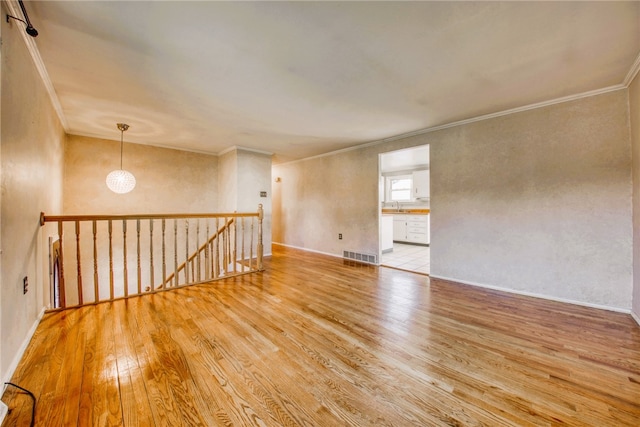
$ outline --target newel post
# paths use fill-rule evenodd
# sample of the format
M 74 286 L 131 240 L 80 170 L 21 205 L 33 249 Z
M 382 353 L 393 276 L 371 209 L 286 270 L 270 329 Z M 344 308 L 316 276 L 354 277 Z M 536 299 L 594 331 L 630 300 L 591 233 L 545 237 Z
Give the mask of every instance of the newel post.
M 257 264 L 258 270 L 263 271 L 263 231 L 262 224 L 264 215 L 263 206 L 262 204 L 259 204 L 258 209 L 258 231 L 257 254 Z

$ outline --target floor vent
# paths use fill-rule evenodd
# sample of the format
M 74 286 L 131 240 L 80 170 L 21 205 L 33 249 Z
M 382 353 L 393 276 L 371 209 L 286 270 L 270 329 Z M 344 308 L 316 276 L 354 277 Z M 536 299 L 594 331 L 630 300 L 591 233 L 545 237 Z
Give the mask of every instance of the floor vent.
M 348 251 L 343 251 L 343 257 L 345 258 L 354 260 L 367 263 L 376 264 L 377 264 L 377 256 L 375 255 L 366 254 Z

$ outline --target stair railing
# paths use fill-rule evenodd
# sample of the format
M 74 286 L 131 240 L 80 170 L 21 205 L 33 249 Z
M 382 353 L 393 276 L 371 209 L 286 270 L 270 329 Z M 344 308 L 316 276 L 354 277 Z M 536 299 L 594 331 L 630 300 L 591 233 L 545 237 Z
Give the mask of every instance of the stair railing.
M 218 242 L 219 238 L 229 232 L 230 228 L 235 223 L 235 217 L 226 221 L 224 225 L 208 238 L 206 242 L 197 249 L 197 251 L 190 255 L 186 261 L 179 265 L 175 271 L 165 278 L 163 282 L 155 289 L 161 289 L 166 286 L 171 287 L 178 283 L 176 278 L 182 271 L 185 275 L 185 281 L 188 281 L 189 275 L 189 271 L 191 271 L 191 277 L 195 277 L 196 271 L 200 272 L 201 257 L 203 256 L 205 261 L 205 269 L 209 268 L 209 253 L 215 253 L 213 246 Z M 224 257 L 231 259 L 231 240 L 227 238 L 223 242 Z M 212 276 L 216 277 L 220 276 L 220 270 L 213 268 L 211 271 Z M 242 272 L 244 272 L 245 263 L 242 263 Z M 200 275 L 197 279 L 200 280 Z
M 263 270 L 262 204 L 257 212 L 248 213 L 170 214 L 50 216 L 41 214 L 41 225 L 57 222 L 57 235 L 50 236 L 50 283 L 51 307 L 55 309 L 90 304 L 141 295 Z

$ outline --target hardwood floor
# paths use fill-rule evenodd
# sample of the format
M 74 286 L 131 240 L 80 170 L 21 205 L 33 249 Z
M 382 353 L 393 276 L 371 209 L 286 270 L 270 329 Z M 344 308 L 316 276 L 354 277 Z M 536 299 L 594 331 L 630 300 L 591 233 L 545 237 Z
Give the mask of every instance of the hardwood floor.
M 274 246 L 274 256 L 265 261 L 266 272 L 137 298 L 47 314 L 41 322 L 12 381 L 32 391 L 37 398 L 36 426 L 200 426 L 292 426 L 383 425 L 406 426 L 510 426 L 545 425 L 640 426 L 640 327 L 627 315 L 525 297 L 435 280 L 422 275 L 366 265 Z M 32 405 L 28 396 L 8 387 L 3 397 L 11 411 L 2 426 L 29 426 Z

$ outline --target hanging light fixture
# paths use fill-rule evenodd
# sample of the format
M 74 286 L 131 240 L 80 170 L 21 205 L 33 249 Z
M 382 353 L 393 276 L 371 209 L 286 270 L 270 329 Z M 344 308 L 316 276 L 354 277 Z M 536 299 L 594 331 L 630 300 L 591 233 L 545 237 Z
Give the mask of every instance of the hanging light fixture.
M 133 174 L 127 171 L 122 169 L 123 143 L 123 134 L 129 127 L 129 125 L 122 123 L 118 123 L 117 127 L 121 132 L 121 142 L 120 165 L 120 170 L 115 170 L 109 173 L 106 178 L 106 184 L 111 191 L 120 194 L 124 194 L 133 190 L 136 184 L 136 180 Z

